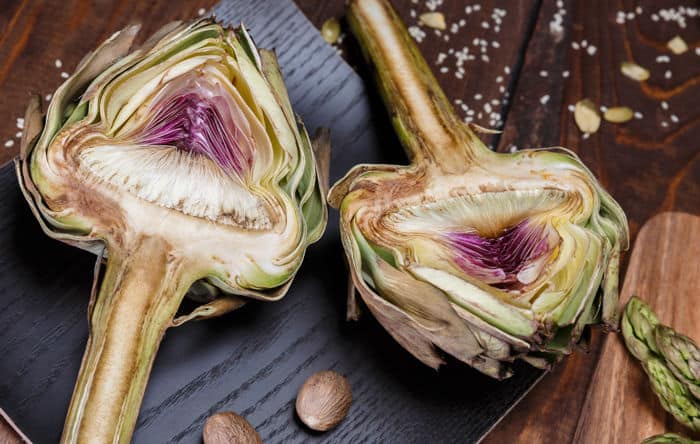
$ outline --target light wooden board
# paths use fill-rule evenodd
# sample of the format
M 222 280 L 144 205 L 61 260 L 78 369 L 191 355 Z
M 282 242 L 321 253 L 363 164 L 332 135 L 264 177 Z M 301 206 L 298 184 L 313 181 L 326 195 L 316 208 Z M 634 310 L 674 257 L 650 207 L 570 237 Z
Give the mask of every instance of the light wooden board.
M 634 245 L 622 291 L 621 301 L 626 301 L 633 295 L 639 296 L 653 307 L 662 323 L 673 326 L 677 330 L 700 341 L 700 217 L 682 213 L 662 213 L 652 219 L 642 228 Z M 626 350 L 621 334 L 610 334 L 605 339 L 602 354 L 589 389 L 579 422 L 574 443 L 638 443 L 648 436 L 674 430 L 690 437 L 691 432 L 680 425 L 664 411 L 650 387 L 646 376 L 638 363 Z

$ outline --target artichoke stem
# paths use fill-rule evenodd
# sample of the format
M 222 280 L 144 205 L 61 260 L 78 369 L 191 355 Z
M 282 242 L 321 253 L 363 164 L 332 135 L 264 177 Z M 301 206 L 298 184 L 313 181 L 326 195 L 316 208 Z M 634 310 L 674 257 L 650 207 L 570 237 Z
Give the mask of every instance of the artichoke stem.
M 133 432 L 150 371 L 160 342 L 166 329 L 170 326 L 174 316 L 191 282 L 183 276 L 183 263 L 173 252 L 166 241 L 157 237 L 140 236 L 122 246 L 109 245 L 109 259 L 101 286 L 95 300 L 91 301 L 89 317 L 90 333 L 63 431 L 61 443 L 128 443 Z
M 359 41 L 365 57 L 372 66 L 381 95 L 391 115 L 392 122 L 402 144 L 414 164 L 428 163 L 437 166 L 447 173 L 460 173 L 471 164 L 478 155 L 490 152 L 477 136 L 456 114 L 402 21 L 387 0 L 351 0 L 347 18 L 353 33 Z

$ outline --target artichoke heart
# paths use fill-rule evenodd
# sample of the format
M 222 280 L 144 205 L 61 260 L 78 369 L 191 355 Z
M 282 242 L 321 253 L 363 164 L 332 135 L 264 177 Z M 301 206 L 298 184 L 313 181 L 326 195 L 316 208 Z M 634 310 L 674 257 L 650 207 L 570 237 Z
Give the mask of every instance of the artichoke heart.
M 308 247 L 322 236 L 327 219 L 324 191 L 327 165 L 317 165 L 315 153 L 326 159 L 329 139 L 326 133 L 314 145 L 292 109 L 274 52 L 257 49 L 244 28 L 230 29 L 207 18 L 188 23 L 173 23 L 161 29 L 140 47 L 131 48 L 139 27 L 133 26 L 116 33 L 81 61 L 75 72 L 56 91 L 44 117 L 38 97 L 28 107 L 21 151 L 16 167 L 22 191 L 47 236 L 99 254 L 90 309 L 90 335 L 63 432 L 62 442 L 129 442 L 155 354 L 165 330 L 191 320 L 218 316 L 241 306 L 247 298 L 274 301 L 284 297 Z M 202 304 L 191 313 L 174 318 L 186 293 Z M 100 279 L 101 258 L 107 257 L 106 269 Z
M 525 150 L 507 154 L 493 153 L 455 113 L 401 20 L 386 0 L 353 0 L 348 7 L 348 21 L 373 69 L 383 99 L 391 115 L 394 127 L 411 161 L 408 166 L 358 165 L 331 188 L 328 201 L 340 211 L 342 237 L 354 286 L 371 312 L 401 345 L 426 364 L 435 367 L 443 363 L 441 350 L 498 379 L 511 375 L 509 362 L 519 358 L 545 369 L 579 344 L 589 325 L 601 323 L 615 329 L 617 322 L 619 252 L 628 248 L 628 228 L 625 214 L 575 154 L 563 148 Z M 353 289 L 348 306 L 350 319 L 359 315 Z

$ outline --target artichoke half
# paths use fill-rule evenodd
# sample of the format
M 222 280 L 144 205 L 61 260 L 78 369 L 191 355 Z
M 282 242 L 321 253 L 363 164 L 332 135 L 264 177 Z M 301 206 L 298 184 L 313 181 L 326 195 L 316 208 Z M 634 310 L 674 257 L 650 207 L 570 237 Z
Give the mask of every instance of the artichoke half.
M 328 202 L 340 210 L 342 240 L 350 268 L 352 282 L 348 304 L 348 318 L 358 317 L 355 288 L 373 315 L 405 349 L 432 368 L 444 362 L 436 347 L 491 376 L 501 378 L 511 375 L 508 363 L 518 358 L 544 368 L 573 350 L 590 324 L 603 323 L 613 328 L 617 321 L 619 255 L 628 247 L 628 227 L 625 214 L 575 154 L 562 148 L 525 150 L 510 154 L 492 153 L 454 111 L 392 6 L 385 0 L 353 0 L 349 4 L 348 21 L 374 71 L 379 89 L 399 138 L 411 160 L 410 166 L 358 165 L 331 188 Z
M 293 113 L 274 52 L 257 49 L 244 28 L 228 29 L 208 19 L 188 23 L 173 23 L 161 29 L 141 46 L 129 52 L 139 27 L 129 27 L 115 34 L 82 60 L 73 75 L 56 91 L 43 119 L 38 97 L 28 107 L 20 157 L 15 164 L 22 190 L 46 235 L 109 258 L 98 291 L 99 261 L 89 311 L 90 335 L 63 432 L 62 442 L 129 442 L 156 351 L 166 328 L 193 319 L 216 316 L 239 307 L 247 297 L 271 302 L 283 297 L 302 261 L 307 246 L 320 238 L 328 217 L 320 178 L 328 172 L 318 170 L 307 131 Z M 205 303 L 188 315 L 173 319 L 188 289 L 193 297 Z M 328 140 L 325 133 L 317 147 L 327 159 Z

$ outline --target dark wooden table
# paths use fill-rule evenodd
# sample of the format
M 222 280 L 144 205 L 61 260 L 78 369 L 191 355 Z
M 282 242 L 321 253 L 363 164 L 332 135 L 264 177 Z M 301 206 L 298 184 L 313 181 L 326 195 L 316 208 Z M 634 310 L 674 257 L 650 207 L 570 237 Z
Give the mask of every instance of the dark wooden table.
M 484 138 L 499 151 L 528 147 L 563 145 L 576 151 L 628 213 L 633 239 L 644 222 L 661 211 L 676 210 L 700 213 L 700 15 L 679 14 L 677 1 L 588 0 L 584 1 L 482 0 L 477 8 L 476 2 L 446 0 L 435 8 L 444 14 L 448 29 L 439 33 L 424 26 L 416 28 L 422 36 L 420 46 L 457 110 L 480 125 L 501 128 L 504 133 Z M 193 17 L 212 6 L 217 0 L 85 1 L 0 0 L 0 166 L 18 153 L 17 118 L 22 116 L 29 93 L 49 94 L 86 52 L 127 23 L 142 22 L 145 36 L 170 20 Z M 571 442 L 600 350 L 601 336 L 596 333 L 589 354 L 577 353 L 556 368 L 488 435 L 486 442 Z M 638 113 L 633 120 L 621 126 L 604 122 L 598 132 L 585 139 L 576 126 L 569 108 L 585 96 L 600 106 L 628 105 Z M 300 7 L 317 27 L 330 17 L 342 17 L 344 0 L 296 0 Z M 395 6 L 410 26 L 417 26 L 418 16 L 436 2 L 394 0 Z M 620 74 L 620 62 L 634 60 L 652 73 L 648 81 L 639 83 Z M 339 45 L 344 57 L 362 73 L 362 65 L 350 36 Z M 682 36 L 690 48 L 685 54 L 673 55 L 665 43 L 676 35 Z M 690 1 L 688 6 L 697 8 L 700 4 Z

